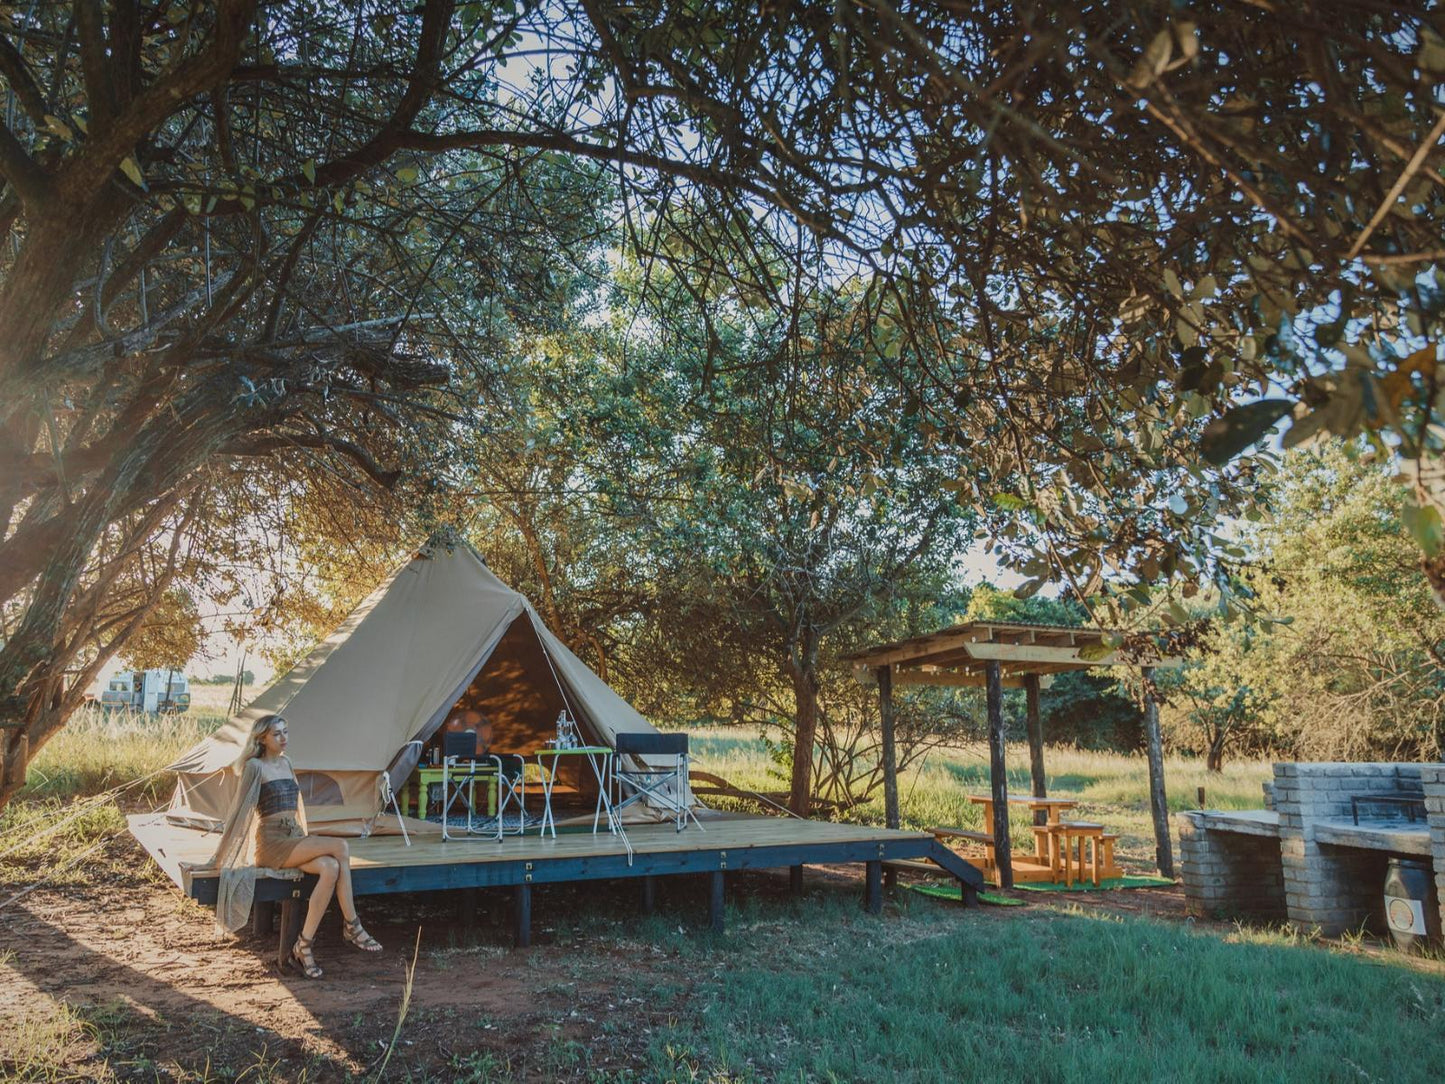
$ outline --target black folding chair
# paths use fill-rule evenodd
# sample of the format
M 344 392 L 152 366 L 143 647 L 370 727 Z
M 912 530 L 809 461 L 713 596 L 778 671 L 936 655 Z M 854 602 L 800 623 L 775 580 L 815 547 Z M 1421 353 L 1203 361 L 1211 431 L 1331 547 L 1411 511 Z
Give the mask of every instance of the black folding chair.
M 688 735 L 680 733 L 635 732 L 615 735 L 613 775 L 616 785 L 617 800 L 613 804 L 613 813 L 619 817 L 624 809 L 635 802 L 643 801 L 673 814 L 678 832 L 685 828 L 689 819 L 703 831 L 694 811 L 688 779 Z M 673 757 L 671 765 L 665 767 L 657 766 L 655 762 Z M 624 796 L 623 787 L 631 792 Z
M 458 800 L 462 801 L 467 811 L 467 834 L 474 834 L 476 814 L 474 804 L 475 785 L 478 779 L 490 779 L 493 773 L 492 765 L 476 760 L 476 735 L 474 731 L 446 732 L 443 737 L 442 824 L 443 840 L 450 840 L 449 819 L 452 810 Z

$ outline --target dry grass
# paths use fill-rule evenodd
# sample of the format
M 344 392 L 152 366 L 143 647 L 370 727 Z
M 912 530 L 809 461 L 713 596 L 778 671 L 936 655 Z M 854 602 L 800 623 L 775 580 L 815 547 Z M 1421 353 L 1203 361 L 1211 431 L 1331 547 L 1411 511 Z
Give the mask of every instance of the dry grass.
M 1151 863 L 1154 847 L 1148 803 L 1148 768 L 1144 757 L 1049 746 L 1045 755 L 1050 796 L 1078 799 L 1078 815 L 1102 821 L 1120 833 L 1119 854 Z M 988 752 L 980 748 L 969 750 L 936 750 L 900 776 L 900 813 L 906 827 L 948 826 L 983 829 L 981 807 L 967 800 L 969 795 L 989 793 Z M 1208 807 L 1232 809 L 1262 808 L 1262 783 L 1273 779 L 1271 764 L 1263 761 L 1227 761 L 1223 773 L 1208 773 L 1200 760 L 1169 756 L 1165 762 L 1166 790 L 1172 811 L 1197 808 L 1197 787 L 1204 786 Z M 758 790 L 785 790 L 786 782 L 777 775 L 761 740 L 734 731 L 702 728 L 691 732 L 694 767 L 723 776 L 738 786 Z M 1027 747 L 1021 744 L 1008 747 L 1009 787 L 1014 793 L 1026 793 L 1030 785 Z M 881 792 L 873 801 L 852 811 L 848 819 L 882 825 L 884 813 Z M 1014 810 L 1013 826 L 1016 836 L 1027 839 L 1030 820 L 1026 811 Z

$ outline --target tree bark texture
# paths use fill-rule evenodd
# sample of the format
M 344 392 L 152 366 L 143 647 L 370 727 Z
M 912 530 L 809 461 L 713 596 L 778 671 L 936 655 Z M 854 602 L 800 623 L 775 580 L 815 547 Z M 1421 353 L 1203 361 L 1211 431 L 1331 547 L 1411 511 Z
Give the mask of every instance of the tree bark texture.
M 1145 724 L 1149 770 L 1150 804 L 1156 843 L 1156 863 L 1161 876 L 1174 877 L 1169 819 L 1165 786 L 1162 744 L 1157 702 L 1153 694 L 1153 667 L 1144 667 L 1143 671 Z
M 805 818 L 810 815 L 812 803 L 812 782 L 813 754 L 817 728 L 819 683 L 817 673 L 818 644 L 815 638 L 805 634 L 793 649 L 791 661 L 791 675 L 796 707 L 794 743 L 789 806 L 794 815 Z
M 1005 751 L 1006 737 L 1002 704 L 1002 685 L 1001 666 L 996 660 L 986 663 L 986 697 L 989 741 L 991 794 L 993 802 L 993 824 L 989 826 L 994 839 L 994 849 L 1000 887 L 1011 888 L 1013 884 Z

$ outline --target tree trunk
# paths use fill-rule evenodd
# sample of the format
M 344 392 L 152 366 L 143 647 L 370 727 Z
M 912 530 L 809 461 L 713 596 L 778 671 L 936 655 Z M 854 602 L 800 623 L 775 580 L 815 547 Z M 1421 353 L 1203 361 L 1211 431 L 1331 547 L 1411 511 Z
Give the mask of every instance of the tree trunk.
M 1206 757 L 1206 763 L 1207 771 L 1211 773 L 1222 773 L 1223 754 L 1225 743 L 1225 737 L 1222 733 L 1210 736 Z
M 993 824 L 987 827 L 993 836 L 996 867 L 1001 888 L 1013 888 L 1005 750 L 1006 735 L 1002 705 L 1002 683 L 1001 666 L 996 660 L 986 663 L 986 699 L 990 756 L 991 795 L 993 803 Z
M 1161 735 L 1158 713 L 1158 706 L 1153 694 L 1153 667 L 1144 667 L 1145 724 L 1149 770 L 1150 804 L 1156 843 L 1156 861 L 1159 872 L 1164 877 L 1173 878 L 1172 843 L 1170 834 L 1165 786 Z
M 796 706 L 794 745 L 789 806 L 794 815 L 806 818 L 810 815 L 812 794 L 812 764 L 818 717 L 817 700 L 819 684 L 816 671 L 817 661 L 817 643 L 811 636 L 802 643 L 794 646 L 790 668 Z

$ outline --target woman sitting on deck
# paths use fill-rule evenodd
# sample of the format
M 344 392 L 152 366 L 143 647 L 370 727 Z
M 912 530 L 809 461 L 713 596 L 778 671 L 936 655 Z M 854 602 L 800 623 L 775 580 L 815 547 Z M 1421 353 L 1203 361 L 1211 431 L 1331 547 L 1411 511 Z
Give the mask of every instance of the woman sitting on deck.
M 210 864 L 220 871 L 216 915 L 219 926 L 233 933 L 248 921 L 258 869 L 295 869 L 318 876 L 301 933 L 290 953 L 308 979 L 322 977 L 311 950 L 316 932 L 334 891 L 346 921 L 344 939 L 366 951 L 381 951 L 381 945 L 362 928 L 353 899 L 348 844 L 343 838 L 308 835 L 295 773 L 285 753 L 288 740 L 287 724 L 280 715 L 267 715 L 257 720 L 236 767 L 241 776 L 237 796 L 226 818 L 222 840 Z

